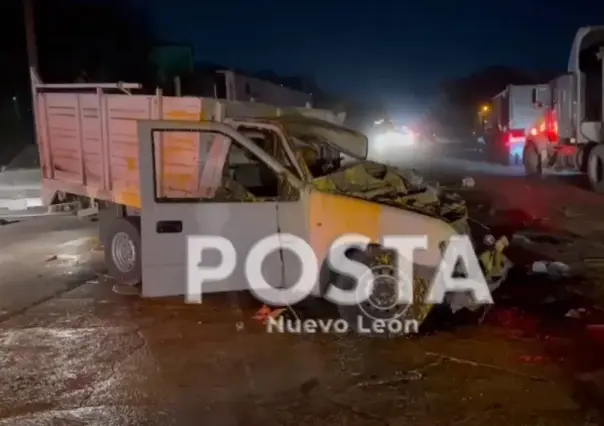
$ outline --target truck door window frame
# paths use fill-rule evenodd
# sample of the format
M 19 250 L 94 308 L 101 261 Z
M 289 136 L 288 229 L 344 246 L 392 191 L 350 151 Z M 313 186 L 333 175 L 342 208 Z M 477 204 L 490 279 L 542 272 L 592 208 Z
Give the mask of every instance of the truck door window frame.
M 285 132 L 282 127 L 276 124 L 251 121 L 238 121 L 236 122 L 231 122 L 236 128 L 245 127 L 273 132 L 277 137 L 288 159 L 296 171 L 297 178 L 304 182 L 311 180 L 313 176 L 309 176 L 303 171 L 304 169 L 297 160 L 295 153 L 290 142 L 287 137 Z
M 221 130 L 207 129 L 199 129 L 194 126 L 181 128 L 169 128 L 160 126 L 151 129 L 150 140 L 150 144 L 153 172 L 152 170 L 153 179 L 154 199 L 156 203 L 168 204 L 169 203 L 191 204 L 212 203 L 235 203 L 258 202 L 286 202 L 296 201 L 300 198 L 301 190 L 303 183 L 293 174 L 282 165 L 271 155 L 239 133 L 233 130 L 238 137 L 234 137 L 230 134 Z M 256 161 L 263 164 L 272 171 L 277 179 L 284 178 L 289 186 L 297 192 L 297 196 L 294 198 L 280 199 L 281 193 L 275 197 L 256 197 L 252 200 L 226 200 L 210 198 L 190 197 L 158 197 L 158 185 L 162 180 L 158 181 L 156 162 L 156 143 L 159 139 L 154 137 L 154 134 L 163 132 L 189 132 L 211 134 L 215 136 L 221 136 L 229 138 L 231 142 L 227 159 L 222 170 L 224 176 L 224 167 L 228 160 L 234 143 L 239 148 L 248 152 L 254 156 Z M 253 149 L 245 145 L 248 143 L 254 147 Z M 278 190 L 281 191 L 281 184 Z M 264 156 L 269 158 L 261 158 Z M 253 152 L 257 150 L 260 152 Z

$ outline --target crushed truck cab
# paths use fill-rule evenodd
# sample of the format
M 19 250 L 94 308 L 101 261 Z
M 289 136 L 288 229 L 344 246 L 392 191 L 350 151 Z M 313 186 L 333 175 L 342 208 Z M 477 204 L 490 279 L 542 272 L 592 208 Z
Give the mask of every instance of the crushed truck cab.
M 442 244 L 463 229 L 458 222 L 466 219 L 465 206 L 458 199 L 446 201 L 433 189 L 412 180 L 393 168 L 359 159 L 359 163 L 340 168 L 336 156 L 326 153 L 340 151 L 356 156 L 365 152 L 365 136 L 333 124 L 298 114 L 269 119 L 227 119 L 224 123 L 208 122 L 193 124 L 179 122 L 151 121 L 139 123 L 140 147 L 141 216 L 140 237 L 142 296 L 159 297 L 181 295 L 186 292 L 187 268 L 196 265 L 189 257 L 200 253 L 187 253 L 187 237 L 193 235 L 218 235 L 232 241 L 238 257 L 234 273 L 226 278 L 204 283 L 203 292 L 212 292 L 244 290 L 249 289 L 245 267 L 245 256 L 258 241 L 270 235 L 295 235 L 310 244 L 323 272 L 317 277 L 316 288 L 321 289 L 328 283 L 344 288 L 348 285 L 343 278 L 330 271 L 326 260 L 330 246 L 339 237 L 346 234 L 359 234 L 369 237 L 375 245 L 365 253 L 356 253 L 357 259 L 372 266 L 394 267 L 393 258 L 378 246 L 383 235 L 428 235 L 428 249 L 418 251 L 414 258 L 414 281 L 416 300 L 411 308 L 402 306 L 397 316 L 404 313 L 410 319 L 423 320 L 432 306 L 422 303 L 442 256 Z M 165 145 L 159 148 L 161 136 L 173 132 L 194 132 L 199 134 L 199 159 L 203 158 L 199 173 L 199 185 L 183 197 L 166 196 L 161 189 L 167 187 L 157 167 L 156 153 L 169 148 Z M 298 281 L 301 271 L 299 261 L 294 254 L 285 249 L 264 261 L 263 270 L 267 282 L 276 287 L 291 287 Z M 507 263 L 501 255 L 502 246 L 493 244 L 480 255 L 490 281 L 495 284 L 504 276 Z M 375 318 L 378 312 L 371 312 L 372 306 L 367 306 L 362 310 Z M 106 252 L 112 255 L 111 240 L 110 236 Z
M 44 188 L 54 195 L 46 201 L 88 198 L 88 206 L 98 209 L 100 238 L 104 246 L 108 270 L 120 285 L 140 286 L 143 298 L 186 295 L 189 268 L 198 265 L 200 254 L 186 252 L 190 236 L 220 236 L 232 242 L 237 256 L 234 272 L 227 278 L 205 282 L 202 293 L 248 290 L 244 259 L 255 244 L 269 235 L 295 235 L 311 246 L 320 267 L 315 286 L 320 295 L 328 284 L 343 288 L 351 286 L 349 278 L 335 273 L 325 260 L 330 246 L 342 234 L 363 234 L 373 242 L 367 250 L 350 252 L 347 256 L 368 266 L 394 270 L 393 254 L 379 245 L 382 235 L 428 235 L 428 248 L 414 254 L 414 305 L 394 307 L 384 315 L 423 320 L 432 307 L 424 301 L 432 277 L 443 255 L 442 243 L 456 234 L 469 232 L 466 207 L 459 197 L 428 187 L 415 176 L 390 167 L 366 161 L 367 137 L 340 125 L 334 113 L 307 108 L 277 108 L 266 105 L 203 98 L 138 95 L 106 95 L 97 90 L 94 94 L 70 93 L 38 93 L 36 113 Z M 261 268 L 268 284 L 282 288 L 294 285 L 301 275 L 300 261 L 293 252 L 283 249 L 267 256 Z M 496 241 L 490 236 L 474 237 L 474 244 L 490 287 L 495 288 L 505 276 L 509 264 L 502 253 L 506 241 Z M 343 317 L 362 313 L 374 319 L 388 310 L 370 311 L 385 300 L 365 306 L 342 309 Z M 212 252 L 204 253 L 202 264 L 216 265 L 221 259 Z M 449 299 L 454 309 L 473 306 L 469 300 Z M 357 161 L 342 167 L 342 154 Z

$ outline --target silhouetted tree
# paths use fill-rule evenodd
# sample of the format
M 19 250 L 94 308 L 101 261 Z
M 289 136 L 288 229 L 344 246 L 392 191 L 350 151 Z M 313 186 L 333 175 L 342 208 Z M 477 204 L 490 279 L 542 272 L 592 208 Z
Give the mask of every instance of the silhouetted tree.
M 20 91 L 28 87 L 29 76 L 27 72 L 27 58 L 25 44 L 24 15 L 22 1 L 18 0 L 3 0 L 0 4 L 0 26 L 6 36 L 0 37 L 0 65 L 2 68 L 2 79 L 0 79 L 0 99 L 4 100 L 10 99 Z
M 38 40 L 41 74 L 45 81 L 73 81 L 85 74 L 88 80 L 93 82 L 122 81 L 148 82 L 152 75 L 152 70 L 148 59 L 152 45 L 147 16 L 143 10 L 136 9 L 125 0 L 101 0 L 84 2 L 75 0 L 36 1 L 36 31 Z
M 40 69 L 38 70 L 45 82 L 106 81 L 134 81 L 152 87 L 153 69 L 149 66 L 148 55 L 152 44 L 147 17 L 143 11 L 130 6 L 130 0 L 36 0 L 34 4 L 36 34 Z M 0 40 L 0 63 L 3 72 L 0 81 L 0 165 L 5 164 L 28 143 L 33 143 L 31 107 L 31 95 L 25 38 L 23 0 L 1 0 L 0 5 L 0 26 L 5 34 Z

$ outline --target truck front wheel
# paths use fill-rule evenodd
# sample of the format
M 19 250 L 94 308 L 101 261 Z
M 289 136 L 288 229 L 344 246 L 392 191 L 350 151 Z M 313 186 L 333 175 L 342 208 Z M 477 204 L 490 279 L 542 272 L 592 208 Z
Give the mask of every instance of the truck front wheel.
M 531 142 L 526 142 L 523 153 L 523 161 L 525 172 L 528 177 L 540 177 L 543 171 L 542 166 L 541 158 L 539 153 L 535 144 Z
M 140 284 L 142 280 L 140 217 L 120 217 L 115 219 L 108 225 L 106 242 L 104 246 L 105 259 L 109 274 L 116 280 L 118 284 L 133 286 Z
M 587 173 L 589 181 L 593 190 L 598 193 L 604 193 L 604 145 L 595 145 L 590 151 L 588 155 L 587 166 Z
M 399 288 L 396 279 L 397 274 L 393 254 L 376 247 L 364 252 L 356 251 L 350 254 L 350 258 L 366 265 L 370 269 L 375 281 L 370 296 L 365 300 L 360 299 L 358 304 L 350 305 L 338 305 L 339 317 L 347 322 L 350 330 L 359 334 L 387 337 L 416 333 L 434 306 L 426 302 L 430 287 L 429 281 L 416 277 L 408 277 L 410 283 L 413 287 L 413 303 L 407 304 L 397 302 Z M 353 289 L 356 283 L 353 278 L 342 275 L 338 275 L 334 284 L 338 288 L 349 291 Z M 362 289 L 356 294 L 360 296 L 366 294 Z

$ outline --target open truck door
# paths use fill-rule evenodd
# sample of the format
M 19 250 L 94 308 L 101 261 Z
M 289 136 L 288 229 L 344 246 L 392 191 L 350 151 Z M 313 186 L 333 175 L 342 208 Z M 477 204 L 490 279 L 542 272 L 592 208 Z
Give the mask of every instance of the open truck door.
M 142 121 L 138 124 L 141 198 L 141 207 L 142 297 L 161 297 L 187 294 L 194 298 L 198 296 L 187 291 L 188 268 L 199 264 L 205 267 L 217 266 L 226 260 L 214 249 L 188 253 L 188 241 L 198 236 L 217 236 L 227 239 L 233 246 L 236 257 L 234 270 L 228 277 L 203 284 L 202 293 L 243 290 L 248 289 L 244 263 L 251 248 L 266 236 L 280 234 L 278 207 L 282 185 L 278 179 L 289 173 L 281 164 L 231 126 L 217 122 L 192 123 L 171 121 Z M 279 288 L 284 281 L 284 271 L 281 253 L 277 250 L 266 257 L 262 266 L 263 275 L 268 283 Z M 179 159 L 190 161 L 193 156 L 198 167 L 192 174 L 179 175 Z M 180 191 L 171 191 L 170 180 L 178 179 Z M 182 191 L 184 179 L 190 181 L 189 191 Z M 274 186 L 260 184 L 273 181 Z

